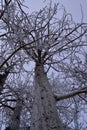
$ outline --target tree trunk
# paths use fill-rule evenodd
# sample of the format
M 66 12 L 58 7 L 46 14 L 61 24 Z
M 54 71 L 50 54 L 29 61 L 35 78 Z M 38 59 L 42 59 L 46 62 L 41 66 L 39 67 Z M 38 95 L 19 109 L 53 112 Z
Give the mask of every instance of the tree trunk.
M 5 72 L 4 74 L 0 74 L 0 95 L 3 90 L 3 87 L 7 78 L 7 77 L 9 73 L 10 72 Z
M 18 100 L 16 104 L 16 106 L 14 110 L 13 114 L 9 123 L 9 126 L 4 130 L 19 130 L 20 122 L 20 117 L 22 109 L 22 105 L 23 105 L 21 100 Z
M 44 70 L 44 66 L 42 65 L 36 65 L 35 70 L 35 96 L 32 110 L 31 125 L 30 130 L 63 130 L 61 121 L 60 120 L 57 112 L 55 100 L 52 93 L 51 87 L 47 78 L 47 76 Z

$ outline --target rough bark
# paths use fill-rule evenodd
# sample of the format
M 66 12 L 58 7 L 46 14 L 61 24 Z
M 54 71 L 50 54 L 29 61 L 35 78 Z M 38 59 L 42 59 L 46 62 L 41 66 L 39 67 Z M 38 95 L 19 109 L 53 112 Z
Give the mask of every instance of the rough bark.
M 12 117 L 11 115 L 11 120 L 9 122 L 9 126 L 4 130 L 19 130 L 20 124 L 20 117 L 22 109 L 22 105 L 23 105 L 21 100 L 18 100 L 16 104 L 16 106 L 14 110 Z
M 62 125 L 57 112 L 56 105 L 54 97 L 52 93 L 51 87 L 47 78 L 47 76 L 44 70 L 44 66 L 42 65 L 36 65 L 35 70 L 35 96 L 32 110 L 31 125 L 30 130 L 63 130 Z

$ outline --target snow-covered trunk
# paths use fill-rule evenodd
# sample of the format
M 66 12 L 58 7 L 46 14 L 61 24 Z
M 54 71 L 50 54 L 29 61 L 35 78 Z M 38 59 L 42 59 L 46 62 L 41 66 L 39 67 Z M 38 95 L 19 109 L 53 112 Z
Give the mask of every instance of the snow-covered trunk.
M 23 105 L 21 100 L 18 100 L 15 107 L 13 114 L 9 123 L 9 126 L 4 130 L 19 130 L 20 124 L 20 117 L 22 109 L 22 105 Z
M 52 93 L 51 87 L 48 80 L 47 76 L 44 70 L 44 66 L 42 65 L 36 65 L 35 70 L 35 95 L 32 111 L 31 123 L 30 130 L 63 130 L 61 122 L 58 116 L 58 113 L 57 112 L 55 100 Z

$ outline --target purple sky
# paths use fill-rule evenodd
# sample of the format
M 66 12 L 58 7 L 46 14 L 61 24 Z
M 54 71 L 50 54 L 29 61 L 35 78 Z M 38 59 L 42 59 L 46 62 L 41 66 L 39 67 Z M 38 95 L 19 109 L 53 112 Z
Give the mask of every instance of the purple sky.
M 87 0 L 52 0 L 52 1 L 56 3 L 60 3 L 60 5 L 64 5 L 65 8 L 67 12 L 71 13 L 72 14 L 75 21 L 80 22 L 81 18 L 81 6 L 82 6 L 84 18 L 84 22 L 87 22 Z M 26 5 L 29 7 L 31 12 L 34 11 L 35 11 L 43 7 L 49 3 L 50 1 L 50 0 L 46 0 L 46 2 L 42 2 L 45 0 L 24 0 L 26 1 Z

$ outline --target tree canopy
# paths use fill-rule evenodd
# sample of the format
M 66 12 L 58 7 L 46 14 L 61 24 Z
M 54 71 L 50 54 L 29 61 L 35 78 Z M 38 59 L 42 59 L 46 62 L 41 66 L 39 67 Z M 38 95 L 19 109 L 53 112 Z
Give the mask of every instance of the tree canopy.
M 86 50 L 87 42 L 87 23 L 79 22 L 81 23 L 75 23 L 73 19 L 71 14 L 66 12 L 66 10 L 64 9 L 61 17 L 58 16 L 59 4 L 52 5 L 52 3 L 36 12 L 31 13 L 27 13 L 23 10 L 24 6 L 22 0 L 1 0 L 0 11 L 0 30 L 1 28 L 0 35 L 0 126 L 1 130 L 5 127 L 5 130 L 49 130 L 82 130 L 87 128 L 86 124 L 87 122 L 85 118 L 86 112 L 87 85 L 86 81 L 87 69 L 87 54 Z

